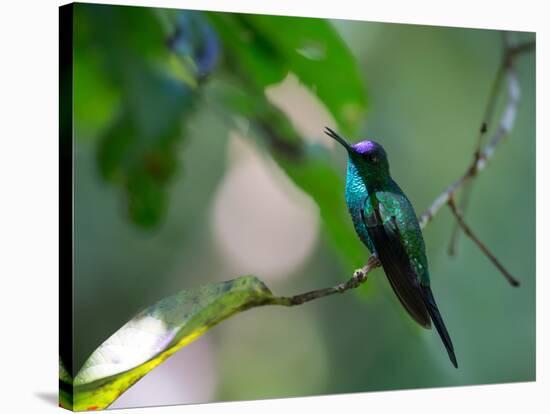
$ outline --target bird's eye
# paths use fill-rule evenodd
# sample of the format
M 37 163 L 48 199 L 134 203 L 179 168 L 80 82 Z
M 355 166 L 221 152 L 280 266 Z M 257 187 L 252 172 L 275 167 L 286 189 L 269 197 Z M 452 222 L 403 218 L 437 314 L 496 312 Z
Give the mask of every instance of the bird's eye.
M 376 155 L 372 155 L 370 158 L 370 162 L 375 163 L 379 162 L 378 161 L 378 157 Z

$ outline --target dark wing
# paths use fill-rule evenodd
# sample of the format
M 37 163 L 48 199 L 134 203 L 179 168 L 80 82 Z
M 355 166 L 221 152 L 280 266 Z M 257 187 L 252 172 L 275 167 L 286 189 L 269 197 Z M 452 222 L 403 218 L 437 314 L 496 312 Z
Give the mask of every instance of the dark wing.
M 412 267 L 408 256 L 402 242 L 397 225 L 394 219 L 387 220 L 383 222 L 376 208 L 374 212 L 368 216 L 362 216 L 369 236 L 375 249 L 376 254 L 393 289 L 399 299 L 412 318 L 425 328 L 431 328 L 430 318 L 418 277 Z

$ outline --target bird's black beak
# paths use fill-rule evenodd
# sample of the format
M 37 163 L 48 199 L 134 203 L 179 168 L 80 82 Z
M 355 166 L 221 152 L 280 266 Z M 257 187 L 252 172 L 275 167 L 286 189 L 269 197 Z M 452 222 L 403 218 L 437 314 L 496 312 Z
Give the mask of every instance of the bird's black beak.
M 352 152 L 354 150 L 353 149 L 349 143 L 343 138 L 330 128 L 329 127 L 325 127 L 325 134 L 326 134 L 341 144 L 348 152 Z

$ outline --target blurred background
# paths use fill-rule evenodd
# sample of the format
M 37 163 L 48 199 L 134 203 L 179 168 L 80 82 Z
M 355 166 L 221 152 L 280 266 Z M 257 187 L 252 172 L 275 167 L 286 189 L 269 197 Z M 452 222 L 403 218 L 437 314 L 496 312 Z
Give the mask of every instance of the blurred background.
M 368 251 L 357 241 L 344 205 L 345 152 L 321 132 L 326 125 L 336 128 L 352 142 L 367 138 L 381 142 L 389 155 L 392 174 L 420 214 L 471 162 L 480 124 L 502 54 L 502 35 L 497 31 L 394 24 L 228 14 L 80 4 L 75 7 L 74 93 L 75 181 L 75 366 L 77 370 L 100 344 L 142 308 L 183 289 L 247 274 L 258 275 L 276 295 L 291 295 L 344 282 L 368 257 Z M 461 236 L 455 258 L 447 254 L 454 219 L 444 208 L 424 230 L 434 293 L 455 345 L 460 369 L 453 368 L 435 331 L 421 330 L 403 310 L 381 270 L 374 271 L 361 289 L 292 308 L 268 307 L 253 309 L 229 318 L 151 372 L 118 399 L 111 408 L 138 406 L 284 397 L 535 380 L 535 56 L 528 54 L 517 61 L 522 95 L 515 127 L 487 169 L 476 180 L 466 218 L 472 228 L 522 284 L 512 289 L 497 270 L 469 239 Z M 517 41 L 535 38 L 531 33 L 512 33 Z

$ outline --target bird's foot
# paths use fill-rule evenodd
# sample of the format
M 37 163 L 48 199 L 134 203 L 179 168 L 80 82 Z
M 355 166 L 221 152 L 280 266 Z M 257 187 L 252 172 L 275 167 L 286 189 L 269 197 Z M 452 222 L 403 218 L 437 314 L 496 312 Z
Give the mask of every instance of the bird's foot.
M 353 278 L 362 281 L 366 280 L 368 273 L 373 269 L 380 266 L 380 262 L 378 258 L 375 254 L 374 254 L 369 257 L 369 258 L 368 262 L 360 269 L 355 270 Z
M 374 268 L 380 266 L 380 262 L 376 255 L 372 254 L 369 258 L 368 262 L 361 268 L 354 271 L 353 276 L 346 284 L 346 290 L 350 288 L 356 288 L 366 280 L 370 271 Z
M 359 282 L 357 281 L 362 281 L 366 279 L 367 277 L 367 270 L 365 266 L 360 269 L 356 269 L 354 272 L 353 276 L 353 280 Z

